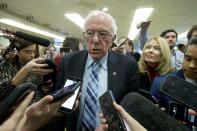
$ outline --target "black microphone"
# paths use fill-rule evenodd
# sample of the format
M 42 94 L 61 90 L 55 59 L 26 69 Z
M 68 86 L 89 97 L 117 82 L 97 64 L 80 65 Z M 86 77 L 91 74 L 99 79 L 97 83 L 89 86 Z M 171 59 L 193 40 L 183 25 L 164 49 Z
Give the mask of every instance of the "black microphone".
M 2 32 L 8 34 L 12 34 L 18 37 L 28 41 L 32 43 L 33 43 L 44 46 L 46 47 L 50 45 L 50 41 L 47 39 L 46 39 L 39 37 L 35 36 L 25 33 L 19 31 L 13 32 L 15 31 L 11 31 L 5 28 L 0 28 L 1 31 L 2 29 Z
M 181 124 L 176 120 L 166 113 L 162 111 L 157 107 L 153 104 L 147 99 L 141 95 L 137 93 L 130 93 L 126 96 L 125 96 L 121 102 L 121 104 L 126 111 L 143 126 L 149 131 L 173 131 L 171 130 L 178 131 L 188 131 L 190 130 Z

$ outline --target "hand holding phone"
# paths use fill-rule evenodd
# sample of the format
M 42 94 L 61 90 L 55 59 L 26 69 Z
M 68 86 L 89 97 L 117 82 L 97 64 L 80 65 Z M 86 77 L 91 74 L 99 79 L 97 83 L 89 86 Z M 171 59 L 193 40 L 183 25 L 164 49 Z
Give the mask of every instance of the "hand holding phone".
M 141 28 L 145 28 L 144 27 L 149 25 L 151 23 L 151 19 L 150 21 L 144 22 L 140 25 Z
M 58 99 L 63 97 L 61 96 L 63 96 L 74 93 L 75 94 L 71 96 L 67 101 L 62 104 L 58 111 L 66 113 L 72 113 L 74 109 L 75 105 L 75 103 L 78 97 L 81 90 L 82 84 L 82 80 L 79 78 L 71 76 L 69 76 L 65 82 L 62 89 L 61 88 L 59 92 L 58 90 L 55 94 L 54 92 L 54 97 L 58 98 Z
M 113 101 L 115 101 L 115 100 L 111 91 L 108 91 L 101 96 L 99 98 L 100 105 L 105 119 L 106 119 L 108 126 L 108 131 L 126 131 L 126 127 L 122 118 L 119 112 L 115 109 L 113 105 Z
M 17 105 L 20 101 L 22 101 L 27 94 L 30 94 L 28 93 L 32 91 L 36 92 L 37 86 L 33 84 L 30 82 L 25 82 L 25 83 L 18 85 L 9 95 L 0 105 L 0 124 L 8 115 L 8 113 L 9 115 L 11 111 L 12 112 L 13 107 Z
M 57 65 L 50 60 L 48 59 L 46 59 L 40 62 L 37 63 L 40 64 L 48 64 L 48 66 L 43 68 L 46 69 L 51 69 L 55 70 L 57 67 Z

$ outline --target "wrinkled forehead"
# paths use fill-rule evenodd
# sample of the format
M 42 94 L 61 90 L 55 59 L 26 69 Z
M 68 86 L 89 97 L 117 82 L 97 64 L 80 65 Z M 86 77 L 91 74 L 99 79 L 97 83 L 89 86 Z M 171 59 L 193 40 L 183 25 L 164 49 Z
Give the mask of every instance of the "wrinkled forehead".
M 112 33 L 112 21 L 106 16 L 102 14 L 99 14 L 91 16 L 90 15 L 89 20 L 88 18 L 85 24 L 84 29 L 85 31 L 89 30 L 108 31 L 110 33 Z

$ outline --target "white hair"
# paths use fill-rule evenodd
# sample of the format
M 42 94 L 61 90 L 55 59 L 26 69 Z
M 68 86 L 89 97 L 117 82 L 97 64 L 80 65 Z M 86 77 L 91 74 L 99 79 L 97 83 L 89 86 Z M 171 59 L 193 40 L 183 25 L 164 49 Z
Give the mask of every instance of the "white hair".
M 112 24 L 112 28 L 113 34 L 111 35 L 115 35 L 117 32 L 117 26 L 114 18 L 109 14 L 105 12 L 97 10 L 92 10 L 94 11 L 91 11 L 85 19 L 84 26 L 83 27 L 83 31 L 85 31 L 86 24 L 90 17 L 93 16 L 100 14 L 104 15 L 108 18 L 109 18 Z

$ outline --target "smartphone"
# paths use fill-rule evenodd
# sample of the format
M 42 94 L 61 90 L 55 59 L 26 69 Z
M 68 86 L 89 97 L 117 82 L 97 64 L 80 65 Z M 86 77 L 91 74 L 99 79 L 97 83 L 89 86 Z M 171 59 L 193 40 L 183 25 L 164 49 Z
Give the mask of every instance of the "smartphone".
M 150 24 L 151 20 L 143 23 L 142 23 L 140 27 L 142 28 L 149 24 Z
M 80 84 L 80 82 L 75 81 L 68 79 L 67 79 L 65 84 L 64 87 L 56 91 L 49 93 L 49 95 L 52 95 L 54 99 L 53 101 L 59 100 L 60 99 L 73 93 L 74 93 L 77 88 L 79 88 Z
M 141 89 L 139 89 L 139 93 L 143 96 L 147 98 L 149 100 L 153 102 L 154 104 L 158 104 L 159 106 L 159 104 L 157 100 L 154 96 L 151 96 L 149 92 L 145 90 Z
M 188 115 L 188 112 L 186 107 L 179 103 L 175 102 L 172 102 L 172 101 L 167 104 L 169 104 L 168 113 L 169 114 L 175 118 L 176 119 L 180 121 L 186 121 L 185 118 L 187 117 L 184 115 Z
M 175 76 L 169 75 L 168 75 L 162 85 L 160 89 L 161 92 L 166 95 L 174 99 L 178 102 L 197 111 L 197 102 L 195 101 L 197 98 L 197 86 L 190 83 L 186 81 L 185 80 Z
M 197 117 L 189 114 L 188 112 L 188 108 L 182 104 L 175 102 L 172 101 L 167 104 L 169 104 L 168 113 L 169 114 L 176 119 L 180 121 L 183 121 L 187 123 L 187 124 L 191 124 L 195 126 L 197 125 Z
M 118 48 L 122 46 L 122 45 L 126 43 L 126 41 L 130 38 L 126 38 L 123 42 L 122 40 L 122 43 L 119 44 Z
M 74 93 L 73 95 L 62 104 L 58 111 L 61 112 L 68 113 L 72 113 L 73 109 L 75 105 L 75 101 L 77 100 L 78 96 L 81 91 L 82 84 L 82 80 L 79 78 L 75 77 L 71 76 L 73 77 L 70 76 L 66 81 L 63 87 L 64 89 L 64 87 L 68 88 L 66 87 L 70 86 L 68 87 L 73 89 L 67 89 L 69 90 L 73 90 L 69 92 L 73 92 L 70 94 Z M 71 87 L 73 86 L 74 88 Z
M 111 91 L 110 90 L 108 91 L 101 96 L 99 98 L 100 105 L 103 113 L 104 117 L 105 118 L 108 125 L 108 131 L 125 131 L 127 130 L 124 122 L 119 112 L 115 109 L 113 105 L 113 101 L 115 101 L 114 97 Z

